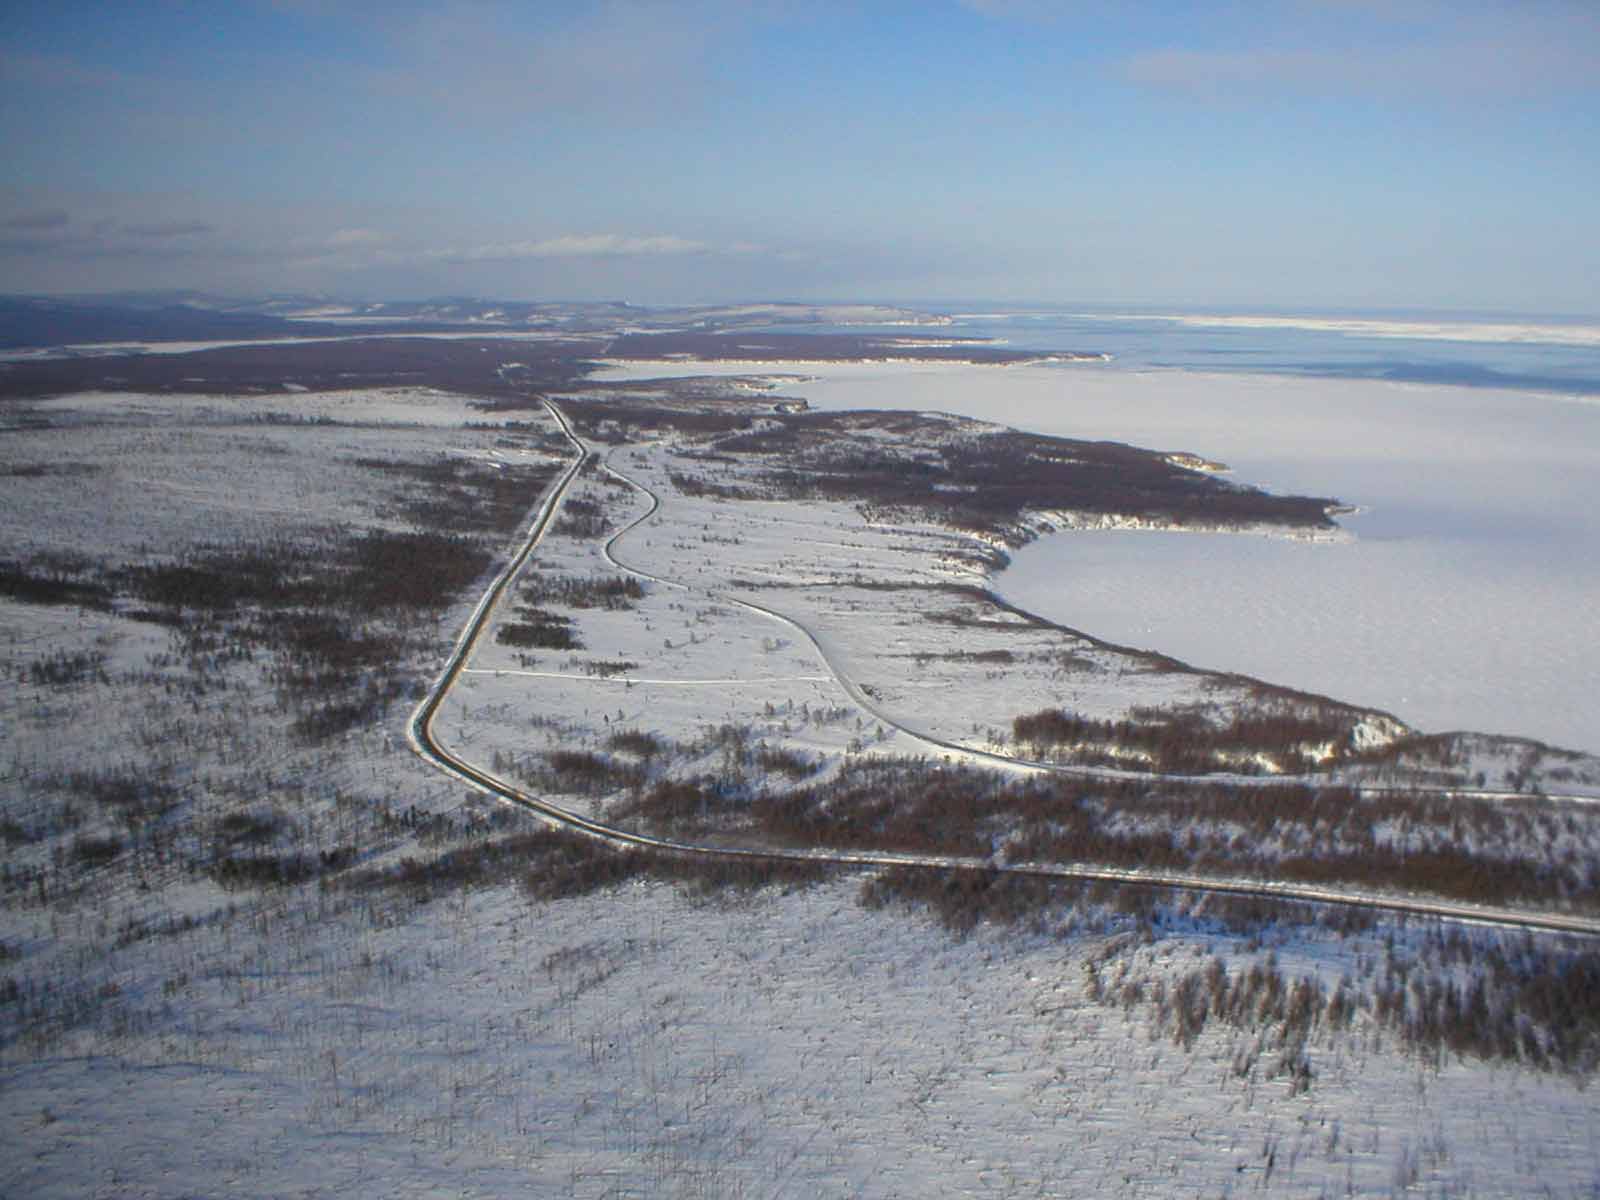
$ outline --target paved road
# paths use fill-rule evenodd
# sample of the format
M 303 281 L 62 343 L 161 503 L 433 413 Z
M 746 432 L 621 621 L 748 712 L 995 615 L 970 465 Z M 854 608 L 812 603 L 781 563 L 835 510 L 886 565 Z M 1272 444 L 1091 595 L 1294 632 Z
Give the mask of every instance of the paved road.
M 407 728 L 408 741 L 418 755 L 479 790 L 531 812 L 550 823 L 623 848 L 641 848 L 726 861 L 799 862 L 854 867 L 968 868 L 1033 877 L 1137 884 L 1143 886 L 1334 905 L 1425 916 L 1466 923 L 1600 936 L 1600 919 L 1447 903 L 1425 897 L 1376 894 L 1275 882 L 1061 864 L 998 864 L 988 859 L 881 852 L 715 847 L 638 834 L 596 821 L 532 795 L 454 753 L 433 733 L 434 718 L 485 632 L 495 606 L 542 541 L 566 493 L 591 453 L 556 405 L 545 403 L 577 454 L 540 504 L 523 544 L 477 603 L 437 682 L 412 715 Z M 814 645 L 836 680 L 856 701 L 887 725 L 945 755 L 1016 770 L 1116 776 L 1126 773 L 1020 761 L 925 737 L 885 716 L 847 676 L 812 631 L 786 615 L 720 592 L 716 596 L 794 627 Z M 620 569 L 675 589 L 690 590 L 685 584 L 638 570 L 615 556 L 619 540 L 659 511 L 661 500 L 652 490 L 608 466 L 607 470 L 651 498 L 649 510 L 605 542 L 605 558 Z M 1185 782 L 1228 783 L 1229 778 L 1145 776 L 1136 778 Z M 1243 777 L 1231 781 L 1258 787 L 1264 779 Z M 1273 782 L 1306 783 L 1298 778 Z M 1507 792 L 1506 798 L 1528 798 Z

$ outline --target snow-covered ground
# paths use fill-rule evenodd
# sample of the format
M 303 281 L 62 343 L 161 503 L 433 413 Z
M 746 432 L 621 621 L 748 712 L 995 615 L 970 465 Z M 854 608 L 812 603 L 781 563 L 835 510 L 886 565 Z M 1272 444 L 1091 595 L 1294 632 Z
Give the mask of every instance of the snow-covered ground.
M 79 871 L 75 889 L 13 888 L 0 908 L 0 976 L 19 983 L 0 1024 L 0 1194 L 23 1196 L 1138 1196 L 1278 1194 L 1592 1195 L 1600 1176 L 1594 1091 L 1567 1077 L 1465 1058 L 1421 1062 L 1370 1023 L 1310 1040 L 1311 1088 L 1277 1071 L 1257 1034 L 1213 1022 L 1186 1051 L 1137 1003 L 1124 1010 L 1092 999 L 1086 966 L 1100 957 L 1150 979 L 1177 979 L 1216 952 L 1242 971 L 1268 948 L 1188 921 L 1149 942 L 1080 925 L 1081 910 L 1050 913 L 1037 928 L 983 926 L 957 939 L 920 913 L 860 908 L 857 879 L 708 901 L 659 883 L 630 883 L 572 899 L 537 903 L 511 883 L 454 891 L 422 904 L 400 889 L 352 890 L 308 884 L 224 890 L 170 848 Z M 71 772 L 166 773 L 181 807 L 153 828 L 210 839 L 227 816 L 276 813 L 312 852 L 357 843 L 367 867 L 440 852 L 390 819 L 403 810 L 481 812 L 484 804 L 410 755 L 400 731 L 409 704 L 394 705 L 391 728 L 360 728 L 313 748 L 294 743 L 262 662 L 222 662 L 196 691 L 163 627 L 100 614 L 5 601 L 0 729 L 7 870 L 48 862 L 121 818 L 57 784 Z M 441 452 L 508 464 L 540 455 L 504 445 L 494 419 L 437 393 L 366 391 L 257 400 L 77 396 L 36 410 L 52 421 L 7 432 L 1 558 L 81 554 L 110 563 L 322 524 L 372 527 L 391 520 L 388 476 L 351 469 L 358 457 L 425 463 Z M 587 650 L 532 665 L 487 640 L 440 724 L 476 758 L 537 747 L 550 727 L 659 729 L 687 737 L 726 720 L 783 728 L 812 755 L 874 752 L 876 732 L 792 629 L 752 611 L 658 584 L 637 610 L 586 616 Z M 896 528 L 862 529 L 847 507 L 704 501 L 627 535 L 618 555 L 689 583 L 737 565 L 769 575 L 833 562 L 852 572 L 941 560 Z M 847 610 L 884 592 L 838 590 L 839 610 L 814 613 L 846 661 L 888 664 L 939 652 L 938 637 L 882 624 L 895 610 Z M 1383 970 L 1383 926 L 1368 935 L 1266 933 L 1286 975 L 1368 978 Z M 968 702 L 1009 713 L 1005 679 L 930 657 L 942 686 L 892 700 L 955 737 Z M 48 686 L 22 676 L 46 652 L 102 650 L 107 680 Z M 611 571 L 591 541 L 557 534 L 535 560 L 546 574 Z M 616 520 L 642 512 L 643 499 L 594 475 L 579 495 L 610 498 Z M 467 595 L 439 622 L 437 664 L 476 597 Z M 263 402 L 343 424 L 258 422 Z M 586 664 L 636 659 L 635 680 L 588 674 Z M 622 450 L 617 465 L 648 477 L 663 466 Z M 974 568 L 953 563 L 942 578 L 970 579 Z
M 511 887 L 461 894 L 419 908 L 407 900 L 292 897 L 263 904 L 246 920 L 150 941 L 94 967 L 139 994 L 121 1030 L 109 1016 L 48 1052 L 5 1065 L 0 1110 L 8 1129 L 0 1190 L 27 1197 L 335 1196 L 1052 1197 L 1589 1195 L 1600 1173 L 1594 1096 L 1564 1079 L 1458 1061 L 1427 1067 L 1373 1034 L 1310 1045 L 1315 1082 L 1299 1095 L 1248 1033 L 1208 1026 L 1189 1052 L 1153 1030 L 1143 1009 L 1107 1008 L 1088 999 L 1085 965 L 1104 941 L 990 930 L 956 941 L 921 916 L 860 910 L 849 881 L 795 894 L 696 902 L 663 885 L 631 885 L 579 899 L 533 905 Z M 1228 941 L 1180 936 L 1130 956 L 1155 973 L 1192 970 Z M 1319 969 L 1313 952 L 1279 951 L 1287 972 Z
M 1600 405 L 1584 400 L 1517 392 L 1352 381 L 1125 370 L 1097 365 L 984 367 L 958 365 L 768 364 L 762 373 L 795 377 L 780 390 L 822 409 L 887 408 L 947 411 L 1061 436 L 1113 439 L 1227 462 L 1237 480 L 1280 492 L 1333 496 L 1362 510 L 1341 520 L 1354 542 L 1306 544 L 1274 538 L 1076 532 L 1043 539 L 1020 552 L 998 582 L 1002 595 L 1032 612 L 1113 641 L 1150 648 L 1211 669 L 1234 670 L 1386 710 L 1431 733 L 1467 728 L 1526 736 L 1589 752 L 1600 750 L 1600 710 L 1592 683 L 1600 674 L 1600 562 L 1591 549 L 1600 543 Z M 628 364 L 602 378 L 749 373 L 733 364 Z
M 909 516 L 867 520 L 848 502 L 757 500 L 686 494 L 672 482 L 679 472 L 700 465 L 670 440 L 614 449 L 606 457 L 612 477 L 580 482 L 569 500 L 573 507 L 603 506 L 617 527 L 646 514 L 645 492 L 616 487 L 622 476 L 662 497 L 661 507 L 603 551 L 600 539 L 547 536 L 528 579 L 636 572 L 653 583 L 627 610 L 571 613 L 581 650 L 531 653 L 485 640 L 477 647 L 467 675 L 439 712 L 440 730 L 481 766 L 527 749 L 531 738 L 518 715 L 535 709 L 566 714 L 531 739 L 551 751 L 575 742 L 600 751 L 615 728 L 642 728 L 686 740 L 725 723 L 751 725 L 754 735 L 836 757 L 853 745 L 891 754 L 965 757 L 993 765 L 986 753 L 1018 754 L 1010 738 L 1014 717 L 1061 707 L 1096 720 L 1126 721 L 1139 710 L 1221 707 L 1236 714 L 1279 703 L 1256 695 L 1252 682 L 1175 671 L 987 604 L 970 591 L 987 583 L 986 542 Z M 1392 720 L 1367 714 L 1367 744 L 1381 744 L 1402 731 Z M 1499 787 L 1518 757 L 1476 765 Z M 720 461 L 713 469 L 721 485 L 742 486 L 738 467 Z M 899 435 L 871 426 L 858 431 L 873 444 L 890 448 Z M 925 446 L 941 427 L 931 424 L 914 436 Z M 502 611 L 500 625 L 516 620 L 514 603 Z M 1590 763 L 1583 787 L 1597 786 Z M 823 723 L 817 713 L 842 714 Z M 765 467 L 751 466 L 751 483 Z

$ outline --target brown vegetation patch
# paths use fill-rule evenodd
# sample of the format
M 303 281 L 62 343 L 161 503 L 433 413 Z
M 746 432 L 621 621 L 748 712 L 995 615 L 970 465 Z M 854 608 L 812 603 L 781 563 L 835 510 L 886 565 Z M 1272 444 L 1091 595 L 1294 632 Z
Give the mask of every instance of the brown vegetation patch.
M 1356 728 L 1365 714 L 1357 710 L 1329 704 L 1313 709 L 1252 710 L 1223 717 L 1192 710 L 1134 709 L 1124 721 L 1095 720 L 1053 708 L 1013 719 L 1013 738 L 1035 758 L 1101 765 L 1127 766 L 1163 774 L 1202 774 L 1214 771 L 1251 774 L 1270 770 L 1297 775 L 1356 756 Z

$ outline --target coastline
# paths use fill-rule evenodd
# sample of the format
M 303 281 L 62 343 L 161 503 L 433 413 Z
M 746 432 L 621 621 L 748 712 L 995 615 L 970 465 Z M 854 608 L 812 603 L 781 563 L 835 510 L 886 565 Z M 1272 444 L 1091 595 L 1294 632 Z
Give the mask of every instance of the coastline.
M 805 376 L 772 392 L 776 400 L 803 396 L 814 409 L 885 408 L 949 412 L 1060 436 L 1109 439 L 1226 462 L 1241 482 L 1295 494 L 1334 494 L 1356 510 L 1341 519 L 1342 536 L 1309 542 L 1327 553 L 1294 555 L 1292 539 L 1205 539 L 1205 546 L 1105 593 L 1093 614 L 1062 587 L 1020 595 L 1016 562 L 994 582 L 999 593 L 1046 617 L 1118 643 L 1146 645 L 1176 658 L 1389 710 L 1424 729 L 1487 728 L 1595 752 L 1596 724 L 1589 680 L 1600 675 L 1600 618 L 1587 615 L 1600 588 L 1600 568 L 1586 566 L 1600 537 L 1600 484 L 1587 468 L 1600 437 L 1600 412 L 1553 395 L 1431 385 L 1104 367 L 992 369 L 949 365 L 809 364 L 766 362 L 762 374 Z M 678 375 L 729 376 L 749 373 L 720 363 L 635 364 L 592 377 L 607 382 Z M 1116 615 L 1194 612 L 1199 588 L 1232 573 L 1232 584 L 1186 627 L 1169 622 L 1155 635 L 1144 622 L 1098 623 Z M 1275 562 L 1208 564 L 1229 546 L 1279 544 Z M 1139 530 L 1141 551 L 1157 550 L 1162 531 Z M 1044 546 L 1065 539 L 1040 538 L 1016 557 L 1045 554 Z M 1338 674 L 1300 673 L 1320 659 Z M 1131 532 L 1094 532 L 1096 538 L 1128 538 Z

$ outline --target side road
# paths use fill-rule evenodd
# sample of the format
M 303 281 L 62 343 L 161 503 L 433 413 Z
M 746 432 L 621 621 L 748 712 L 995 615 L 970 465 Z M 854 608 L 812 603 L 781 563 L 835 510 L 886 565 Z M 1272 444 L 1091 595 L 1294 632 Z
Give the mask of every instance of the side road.
M 1159 888 L 1299 901 L 1426 916 L 1460 922 L 1600 937 L 1600 919 L 1453 904 L 1428 899 L 1357 892 L 1264 881 L 1056 864 L 997 864 L 989 859 L 866 852 L 714 847 L 637 834 L 595 821 L 534 796 L 456 754 L 437 740 L 432 722 L 486 630 L 495 607 L 541 543 L 571 485 L 592 452 L 556 405 L 546 400 L 546 407 L 576 451 L 575 458 L 547 493 L 535 513 L 526 539 L 476 604 L 439 677 L 407 723 L 407 740 L 415 752 L 437 767 L 486 794 L 534 813 L 545 821 L 625 849 L 638 848 L 724 860 L 809 862 L 855 868 L 898 866 L 934 869 L 967 868 L 1046 878 L 1127 883 Z M 1128 773 L 1021 761 L 931 739 L 888 718 L 844 674 L 821 641 L 806 627 L 783 614 L 719 592 L 716 597 L 789 625 L 809 640 L 835 678 L 854 700 L 875 717 L 942 756 L 1014 770 L 1126 777 Z M 662 501 L 654 492 L 608 466 L 607 471 L 650 497 L 650 510 L 606 541 L 604 557 L 620 569 L 670 588 L 688 590 L 684 584 L 638 571 L 615 556 L 618 541 L 658 512 Z M 1228 782 L 1227 777 L 1207 776 L 1206 783 Z M 1284 783 L 1308 783 L 1299 777 L 1275 780 Z M 1237 780 L 1259 786 L 1263 779 Z M 1174 782 L 1193 781 L 1174 775 Z

